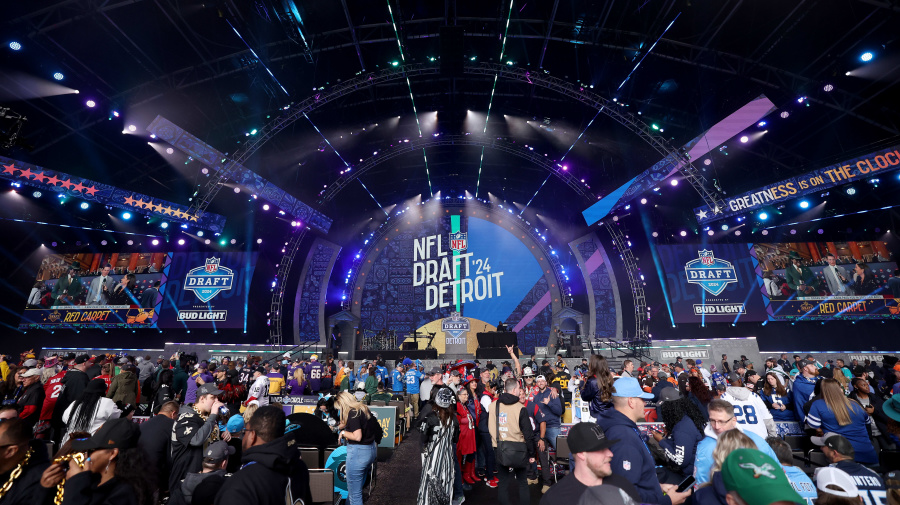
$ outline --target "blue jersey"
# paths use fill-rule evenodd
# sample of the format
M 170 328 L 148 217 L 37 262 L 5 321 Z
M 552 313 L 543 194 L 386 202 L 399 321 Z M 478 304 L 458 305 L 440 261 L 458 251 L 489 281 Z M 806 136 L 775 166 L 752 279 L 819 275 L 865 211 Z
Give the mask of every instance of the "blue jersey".
M 376 376 L 378 380 L 382 382 L 387 386 L 389 385 L 389 373 L 386 367 L 380 366 L 376 366 Z
M 817 489 L 810 478 L 800 468 L 793 466 L 781 466 L 784 470 L 789 482 L 794 490 L 805 500 L 806 505 L 813 505 L 818 496 Z
M 411 369 L 407 371 L 405 376 L 407 393 L 411 394 L 419 394 L 420 390 L 420 384 L 422 373 L 415 369 Z
M 872 423 L 871 419 L 862 407 L 857 402 L 849 401 L 851 424 L 842 427 L 838 422 L 834 412 L 829 409 L 824 399 L 819 399 L 812 403 L 806 419 L 807 424 L 815 429 L 821 428 L 823 432 L 832 432 L 843 436 L 850 442 L 854 449 L 856 462 L 871 465 L 878 464 L 878 456 L 868 435 L 866 425 Z
M 404 389 L 404 373 L 399 370 L 400 369 L 395 369 L 392 373 L 391 383 L 392 385 L 392 391 L 396 393 L 402 393 Z

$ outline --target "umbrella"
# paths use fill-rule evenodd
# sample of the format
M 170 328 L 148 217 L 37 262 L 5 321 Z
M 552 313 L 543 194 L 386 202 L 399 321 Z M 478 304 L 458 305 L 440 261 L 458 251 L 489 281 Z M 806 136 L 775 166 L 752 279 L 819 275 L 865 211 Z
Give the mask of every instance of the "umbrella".
M 347 446 L 340 446 L 333 451 L 326 462 L 325 468 L 333 470 L 334 476 L 334 492 L 341 494 L 342 499 L 347 499 L 348 495 L 348 488 L 346 474 L 346 466 Z
M 458 370 L 464 377 L 467 373 L 467 371 L 476 368 L 476 364 L 470 360 L 465 361 L 459 361 L 455 363 L 450 364 L 449 367 L 452 370 Z

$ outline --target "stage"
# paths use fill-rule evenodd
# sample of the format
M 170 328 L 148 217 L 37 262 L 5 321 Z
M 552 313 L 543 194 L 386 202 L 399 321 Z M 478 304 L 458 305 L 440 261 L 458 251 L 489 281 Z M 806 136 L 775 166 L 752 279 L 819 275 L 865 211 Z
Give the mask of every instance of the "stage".
M 413 360 L 419 359 L 424 360 L 428 359 L 433 360 L 438 358 L 437 350 L 432 349 L 430 350 L 359 350 L 354 352 L 355 360 L 359 361 L 364 359 L 373 360 L 379 355 L 386 361 L 394 361 L 403 356 L 407 357 Z

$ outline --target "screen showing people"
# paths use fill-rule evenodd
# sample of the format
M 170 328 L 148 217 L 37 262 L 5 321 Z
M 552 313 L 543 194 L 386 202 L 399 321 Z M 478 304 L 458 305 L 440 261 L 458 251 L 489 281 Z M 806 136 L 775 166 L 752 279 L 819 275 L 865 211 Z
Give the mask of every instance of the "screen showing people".
M 236 305 L 243 303 L 255 262 L 255 253 L 196 253 L 130 252 L 116 253 L 49 254 L 42 258 L 26 300 L 20 328 L 96 328 L 144 326 L 153 327 L 194 327 L 217 324 L 221 327 L 238 327 L 244 323 L 245 312 Z
M 674 322 L 728 322 L 776 320 L 815 320 L 849 318 L 900 318 L 900 277 L 896 261 L 883 241 L 860 241 L 855 242 L 824 242 L 693 245 L 664 245 L 658 247 L 666 276 L 665 285 L 673 310 Z

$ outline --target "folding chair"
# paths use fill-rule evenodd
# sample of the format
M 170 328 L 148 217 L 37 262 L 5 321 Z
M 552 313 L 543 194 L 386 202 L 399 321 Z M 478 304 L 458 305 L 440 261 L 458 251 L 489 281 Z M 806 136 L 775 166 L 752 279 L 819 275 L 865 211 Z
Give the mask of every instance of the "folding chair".
M 311 469 L 309 473 L 309 479 L 311 495 L 313 503 L 334 503 L 334 474 L 332 469 Z
M 810 463 L 814 471 L 816 467 L 821 467 L 828 466 L 830 463 L 823 452 L 813 450 L 808 453 L 808 458 Z
M 804 437 L 795 435 L 784 435 L 784 441 L 791 447 L 792 451 L 802 450 L 803 446 L 803 441 Z
M 310 447 L 303 447 L 299 448 L 301 460 L 305 463 L 310 470 L 315 469 L 319 469 L 323 467 L 320 461 L 320 452 L 318 448 Z
M 557 436 L 556 441 L 556 452 L 554 460 L 554 478 L 558 483 L 558 473 L 555 469 L 555 466 L 564 460 L 568 464 L 571 454 L 567 441 L 567 437 L 561 436 Z

